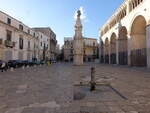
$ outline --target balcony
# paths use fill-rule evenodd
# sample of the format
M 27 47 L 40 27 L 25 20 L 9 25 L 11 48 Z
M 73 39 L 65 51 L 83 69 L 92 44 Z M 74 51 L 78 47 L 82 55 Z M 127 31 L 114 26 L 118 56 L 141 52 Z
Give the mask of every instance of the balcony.
M 5 40 L 5 46 L 8 47 L 12 48 L 15 47 L 15 42 L 13 42 L 9 40 Z

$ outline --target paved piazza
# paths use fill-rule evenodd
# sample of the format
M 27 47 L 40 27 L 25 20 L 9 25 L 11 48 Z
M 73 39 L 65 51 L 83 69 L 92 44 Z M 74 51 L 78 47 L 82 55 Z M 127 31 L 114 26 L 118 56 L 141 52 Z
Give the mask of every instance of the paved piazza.
M 42 66 L 23 69 L 18 69 L 13 72 L 10 71 L 2 73 L 0 71 L 0 113 L 150 113 L 150 70 L 142 68 L 132 68 L 124 66 L 107 65 L 95 64 L 87 64 L 83 66 L 78 67 L 71 64 L 60 63 L 58 64 L 54 64 L 49 67 L 47 66 Z M 90 78 L 90 70 L 91 66 L 96 66 L 96 72 L 97 90 L 93 92 L 89 92 L 89 86 L 83 84 L 89 83 Z M 78 84 L 82 82 L 83 86 Z

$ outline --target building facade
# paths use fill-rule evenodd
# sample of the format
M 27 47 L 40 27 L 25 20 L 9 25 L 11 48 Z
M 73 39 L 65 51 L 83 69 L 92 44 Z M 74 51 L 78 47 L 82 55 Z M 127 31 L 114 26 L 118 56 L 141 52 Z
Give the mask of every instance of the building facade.
M 38 33 L 38 57 L 39 55 L 38 59 L 41 60 L 49 60 L 50 58 L 50 45 L 49 41 L 50 43 L 50 38 L 44 34 L 40 32 L 36 32 Z
M 72 62 L 73 60 L 73 38 L 69 37 L 65 37 L 64 40 L 63 53 L 64 51 L 64 61 L 67 61 Z
M 150 17 L 149 12 L 150 14 L 150 9 L 149 5 L 150 1 L 148 0 L 125 0 L 122 4 L 110 18 L 102 28 L 101 27 L 100 33 L 101 37 L 100 38 L 100 61 L 105 63 L 112 64 L 128 65 L 133 66 L 145 66 L 150 67 Z
M 38 56 L 37 53 L 37 47 L 36 49 L 38 39 L 37 37 L 37 33 L 32 30 L 27 26 L 25 25 L 21 22 L 17 20 L 2 12 L 0 12 L 0 59 L 8 61 L 9 60 L 14 60 L 18 59 L 23 60 L 31 60 L 33 58 Z
M 35 31 L 40 32 L 44 34 L 49 37 L 50 40 L 49 41 L 50 49 L 49 47 L 50 53 L 50 59 L 52 60 L 56 60 L 56 55 L 57 57 L 56 53 L 57 55 L 56 51 L 57 43 L 56 34 L 48 27 L 40 27 L 36 28 L 33 28 Z
M 84 38 L 83 45 L 84 49 L 83 47 L 84 54 L 84 58 L 83 56 L 84 60 L 84 61 L 88 62 L 95 61 L 95 60 L 98 56 L 98 44 L 97 39 L 91 38 Z
M 10 16 L 0 11 L 0 60 L 8 61 L 9 60 L 27 60 L 38 59 L 42 60 L 46 58 L 50 58 L 50 43 L 49 43 L 51 39 L 45 34 L 41 32 L 36 31 L 33 29 L 27 26 L 21 22 Z
M 98 44 L 97 39 L 91 38 L 87 38 L 83 37 L 83 61 L 86 62 L 91 62 L 95 60 L 97 58 L 98 54 Z M 64 40 L 63 53 L 64 51 L 64 61 L 68 61 L 71 62 L 73 61 L 73 57 L 74 53 L 72 52 L 74 52 L 73 45 L 73 38 L 69 37 L 65 37 Z

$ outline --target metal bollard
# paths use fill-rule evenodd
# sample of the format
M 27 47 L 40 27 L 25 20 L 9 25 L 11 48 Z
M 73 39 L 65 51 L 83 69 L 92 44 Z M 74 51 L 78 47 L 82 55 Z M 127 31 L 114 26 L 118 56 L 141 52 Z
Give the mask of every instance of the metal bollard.
M 22 69 L 25 69 L 25 66 L 23 64 Z
M 94 91 L 96 88 L 95 75 L 95 68 L 93 66 L 91 69 L 91 76 L 90 87 L 90 91 Z
M 26 68 L 29 68 L 29 65 L 27 65 Z
M 14 72 L 14 68 L 12 66 L 10 69 L 11 72 Z

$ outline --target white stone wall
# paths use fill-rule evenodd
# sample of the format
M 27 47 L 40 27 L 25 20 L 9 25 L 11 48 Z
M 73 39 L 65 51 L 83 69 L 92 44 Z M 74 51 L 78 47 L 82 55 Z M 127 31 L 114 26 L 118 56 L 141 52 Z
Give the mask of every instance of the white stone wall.
M 23 60 L 27 60 L 27 55 L 28 57 L 28 58 L 32 59 L 34 52 L 33 54 L 34 47 L 34 43 L 36 43 L 39 41 L 35 38 L 37 37 L 37 33 L 27 26 L 25 25 L 21 22 L 2 12 L 0 12 L 0 39 L 4 40 L 3 41 L 3 43 L 4 44 L 0 45 L 0 59 L 8 61 L 9 60 L 16 60 L 18 59 Z M 11 48 L 5 46 L 4 42 L 6 39 L 6 30 L 8 30 L 12 31 L 12 35 L 11 42 L 15 42 L 15 47 Z M 20 35 L 22 35 L 24 44 L 22 51 L 19 47 L 19 41 Z M 11 23 L 9 26 L 7 23 L 7 18 L 10 18 L 11 19 Z M 21 30 L 19 30 L 19 24 L 23 25 L 23 31 Z M 29 52 L 28 46 L 28 42 L 30 39 L 30 50 Z M 30 30 L 30 33 L 28 33 L 28 30 Z M 35 32 L 35 37 L 34 35 Z M 38 49 L 37 47 L 36 49 Z
M 110 43 L 110 39 L 112 34 L 115 33 L 116 37 L 117 35 L 116 39 L 118 39 L 119 35 L 119 28 L 120 30 L 121 26 L 125 26 L 127 30 L 128 42 L 128 61 L 129 59 L 128 63 L 130 66 L 130 51 L 133 46 L 130 41 L 132 37 L 131 36 L 131 29 L 133 28 L 131 28 L 134 21 L 136 17 L 141 16 L 143 16 L 145 19 L 147 23 L 146 23 L 148 26 L 148 22 L 150 19 L 150 10 L 149 3 L 150 5 L 150 0 L 143 0 L 143 2 L 136 7 L 130 12 L 128 11 L 129 7 L 129 0 L 126 0 L 121 6 L 121 7 L 125 4 L 127 4 L 127 15 L 122 19 L 121 20 L 121 21 L 117 23 L 110 29 L 104 34 L 100 37 L 105 45 L 105 41 L 107 37 L 109 39 L 109 43 Z M 117 9 L 115 13 L 113 15 L 101 29 L 101 33 L 102 32 L 107 24 L 109 27 L 109 23 L 112 19 L 112 17 L 116 17 L 115 16 L 121 8 Z M 146 31 L 147 37 L 146 37 L 148 41 L 149 35 L 149 30 L 147 27 L 147 33 Z M 147 42 L 147 46 L 149 45 L 148 43 L 150 42 Z M 148 65 L 150 65 L 150 62 L 148 62 Z M 150 51 L 146 51 L 149 52 L 150 52 Z M 150 57 L 150 56 L 146 56 L 149 57 Z
M 93 44 L 94 42 L 96 47 L 98 44 L 97 40 L 93 38 L 94 39 L 88 38 L 84 38 L 84 44 L 87 46 L 93 46 Z
M 150 7 L 148 5 L 150 2 L 149 0 L 144 0 L 144 2 L 138 6 L 133 10 L 126 15 L 120 22 L 120 23 L 118 23 L 113 27 L 105 34 L 101 37 L 104 43 L 105 41 L 105 39 L 108 38 L 110 40 L 112 33 L 115 33 L 117 36 L 118 38 L 118 33 L 119 25 L 121 24 L 121 26 L 125 26 L 127 28 L 127 32 L 128 30 L 130 35 L 130 33 L 132 24 L 135 18 L 140 15 L 144 16 L 147 22 L 148 22 L 149 18 L 150 20 L 150 14 L 149 16 L 150 11 Z M 103 29 L 102 27 L 101 31 Z
M 49 46 L 48 47 L 48 49 L 46 51 L 46 57 L 50 59 L 50 45 L 49 41 L 50 43 L 50 38 L 46 35 L 40 32 L 38 32 L 38 48 L 40 52 L 39 53 L 40 59 L 42 59 L 43 54 L 44 44 L 45 42 L 45 47 Z M 41 45 L 42 42 L 42 47 Z

